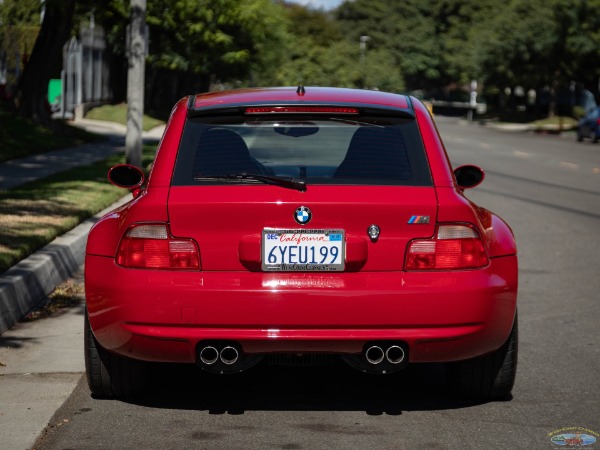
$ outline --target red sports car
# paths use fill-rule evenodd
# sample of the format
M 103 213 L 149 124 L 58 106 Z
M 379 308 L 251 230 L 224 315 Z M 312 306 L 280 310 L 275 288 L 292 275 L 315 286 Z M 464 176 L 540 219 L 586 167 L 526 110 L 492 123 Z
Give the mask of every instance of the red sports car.
M 147 362 L 195 363 L 206 371 L 225 374 L 243 371 L 264 360 L 299 364 L 342 359 L 360 371 L 389 374 L 413 363 L 446 362 L 448 385 L 456 394 L 485 400 L 509 397 L 517 371 L 517 253 L 513 232 L 501 218 L 467 200 L 462 191 L 481 183 L 484 171 L 472 165 L 452 169 L 430 113 L 416 97 L 372 91 L 300 86 L 241 90 L 193 95 L 178 102 L 173 110 L 146 184 L 140 169 L 122 164 L 108 172 L 112 183 L 132 190 L 134 200 L 103 217 L 90 231 L 85 258 L 86 315 L 85 324 L 86 371 L 91 392 L 97 396 L 129 396 L 143 392 Z

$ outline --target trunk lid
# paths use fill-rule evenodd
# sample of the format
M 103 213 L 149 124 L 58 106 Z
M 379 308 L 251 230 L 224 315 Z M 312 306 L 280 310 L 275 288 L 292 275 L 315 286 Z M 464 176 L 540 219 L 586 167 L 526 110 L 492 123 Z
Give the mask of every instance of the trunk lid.
M 171 232 L 175 237 L 192 238 L 199 244 L 203 271 L 261 271 L 261 244 L 264 228 L 296 230 L 300 229 L 345 230 L 345 271 L 391 271 L 403 269 L 406 247 L 410 239 L 432 237 L 436 223 L 437 205 L 435 188 L 428 186 L 309 185 L 306 192 L 269 185 L 248 185 L 244 183 L 227 185 L 171 186 L 168 204 L 168 212 Z M 313 217 L 308 224 L 300 225 L 294 219 L 296 209 L 303 206 L 310 209 Z M 375 224 L 381 231 L 376 241 L 369 237 L 368 228 Z

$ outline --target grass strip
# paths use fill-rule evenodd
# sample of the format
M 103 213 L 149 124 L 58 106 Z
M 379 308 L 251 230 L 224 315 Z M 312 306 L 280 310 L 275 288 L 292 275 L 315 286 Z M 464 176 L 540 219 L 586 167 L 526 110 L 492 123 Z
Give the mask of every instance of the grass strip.
M 0 193 L 0 273 L 6 270 L 56 238 L 107 207 L 127 193 L 124 189 L 115 187 L 108 182 L 106 175 L 110 167 L 123 162 L 123 155 L 115 155 L 109 159 L 65 171 Z M 142 161 L 143 167 L 148 167 L 154 159 L 156 145 L 144 145 Z
M 118 123 L 124 125 L 127 123 L 127 104 L 118 104 L 116 105 L 104 105 L 94 108 L 87 112 L 86 119 L 98 120 Z M 157 126 L 166 123 L 161 120 L 155 118 L 144 114 L 143 118 L 142 127 L 144 131 L 148 131 Z
M 569 130 L 577 127 L 578 121 L 572 117 L 560 116 L 555 116 L 555 117 L 538 120 L 530 123 L 533 127 L 541 130 L 546 129 L 565 130 Z

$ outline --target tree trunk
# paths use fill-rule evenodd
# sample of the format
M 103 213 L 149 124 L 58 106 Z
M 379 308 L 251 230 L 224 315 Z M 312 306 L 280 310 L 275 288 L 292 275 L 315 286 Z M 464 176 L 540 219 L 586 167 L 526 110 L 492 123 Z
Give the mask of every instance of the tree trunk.
M 550 88 L 550 98 L 548 116 L 550 118 L 554 118 L 557 113 L 557 99 L 558 91 L 560 86 L 559 79 L 559 73 L 555 72 Z
M 47 91 L 49 81 L 55 73 L 59 72 L 62 65 L 62 54 L 63 46 L 69 37 L 70 33 L 75 4 L 75 0 L 46 0 L 44 17 L 40 32 L 38 36 L 29 60 L 18 83 L 15 98 L 15 105 L 17 109 L 17 114 L 43 124 L 51 128 L 53 127 L 47 100 Z

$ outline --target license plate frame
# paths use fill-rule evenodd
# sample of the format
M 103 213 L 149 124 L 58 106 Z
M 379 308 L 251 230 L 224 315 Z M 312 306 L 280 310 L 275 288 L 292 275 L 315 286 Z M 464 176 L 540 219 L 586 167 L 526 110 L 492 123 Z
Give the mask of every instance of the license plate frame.
M 261 247 L 261 266 L 263 271 L 268 272 L 339 272 L 345 270 L 345 256 L 346 244 L 345 231 L 341 229 L 292 229 L 264 228 L 262 232 Z

